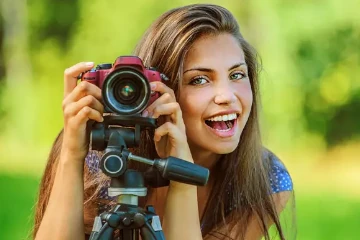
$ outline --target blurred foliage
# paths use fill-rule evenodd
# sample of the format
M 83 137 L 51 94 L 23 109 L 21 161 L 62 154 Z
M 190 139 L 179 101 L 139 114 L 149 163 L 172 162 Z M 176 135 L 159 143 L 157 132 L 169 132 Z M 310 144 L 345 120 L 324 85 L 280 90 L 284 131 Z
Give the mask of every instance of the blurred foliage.
M 50 0 L 44 0 L 40 1 L 29 1 L 28 5 L 30 13 L 35 13 L 30 15 L 29 20 L 31 31 L 38 34 L 30 34 L 29 39 L 30 45 L 33 50 L 41 48 L 41 43 L 49 39 L 56 39 L 57 43 L 57 46 L 64 50 L 65 50 L 69 47 L 68 45 L 69 41 L 74 33 L 73 30 L 77 24 L 79 19 L 79 1 L 69 0 L 56 1 Z
M 312 39 L 304 39 L 296 47 L 295 63 L 296 62 L 303 80 L 301 88 L 304 92 L 305 99 L 303 107 L 304 116 L 306 120 L 307 130 L 316 132 L 324 136 L 325 140 L 330 146 L 341 143 L 350 137 L 355 138 L 360 136 L 360 127 L 358 118 L 360 110 L 360 70 L 359 66 L 360 50 L 360 30 L 349 24 L 329 31 L 323 32 L 313 36 Z
M 276 149 L 302 147 L 309 143 L 317 144 L 321 148 L 331 147 L 336 144 L 359 138 L 360 130 L 356 116 L 359 109 L 359 53 L 360 27 L 356 21 L 359 17 L 351 14 L 359 3 L 350 0 L 345 4 L 334 1 L 275 1 L 244 1 L 240 4 L 235 1 L 226 1 L 222 4 L 231 10 L 238 18 L 244 36 L 255 46 L 263 60 L 262 86 L 263 92 L 263 129 L 266 142 Z M 26 143 L 35 137 L 38 144 L 48 145 L 62 126 L 61 108 L 62 86 L 62 74 L 64 69 L 80 61 L 111 62 L 120 54 L 130 54 L 137 41 L 153 20 L 168 9 L 190 3 L 192 1 L 150 1 L 136 0 L 125 4 L 119 1 L 106 1 L 94 0 L 90 3 L 79 0 L 54 1 L 46 0 L 33 0 L 26 3 L 28 18 L 26 23 L 28 27 L 27 42 L 29 61 L 32 76 L 28 83 L 27 92 L 19 91 L 25 81 L 19 81 L 20 86 L 16 85 L 16 79 L 7 80 L 12 83 L 9 95 L 2 101 L 4 109 L 21 109 L 23 117 L 34 115 L 26 121 L 19 117 L 19 111 L 10 112 L 6 122 L 17 123 Z M 51 125 L 42 127 L 51 118 Z M 18 4 L 26 2 L 18 0 Z

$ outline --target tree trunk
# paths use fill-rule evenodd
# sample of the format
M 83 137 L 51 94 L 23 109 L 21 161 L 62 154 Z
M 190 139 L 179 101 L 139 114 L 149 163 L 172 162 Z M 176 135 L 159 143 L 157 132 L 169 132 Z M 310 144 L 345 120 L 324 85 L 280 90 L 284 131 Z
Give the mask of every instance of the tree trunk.
M 5 79 L 7 87 L 11 89 L 21 87 L 27 80 L 27 82 L 31 81 L 31 67 L 28 54 L 28 31 L 27 0 L 1 0 L 0 3 L 1 4 L 0 9 L 3 20 L 3 44 L 2 48 L 4 57 Z

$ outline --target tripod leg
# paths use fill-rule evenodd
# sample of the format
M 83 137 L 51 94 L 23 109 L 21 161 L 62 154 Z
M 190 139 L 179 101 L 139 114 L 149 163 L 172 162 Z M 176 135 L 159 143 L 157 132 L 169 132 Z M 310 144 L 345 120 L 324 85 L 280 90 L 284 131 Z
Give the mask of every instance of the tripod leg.
M 108 223 L 105 223 L 102 227 L 99 232 L 93 232 L 90 237 L 90 240 L 112 240 L 113 238 L 114 229 L 110 227 L 109 227 Z
M 161 225 L 159 216 L 155 214 L 155 210 L 153 206 L 147 206 L 146 209 L 147 210 L 146 217 L 147 220 L 143 226 L 140 231 L 141 232 L 141 236 L 143 240 L 165 240 L 165 237 L 163 233 Z
M 135 240 L 139 240 L 139 231 L 135 229 L 122 229 L 120 235 L 121 236 L 120 239 L 123 240 L 129 240 L 127 239 Z
M 151 226 L 150 224 L 146 223 L 141 229 L 140 231 L 142 240 L 165 240 L 165 237 L 162 231 L 163 230 L 158 231 L 154 231 Z

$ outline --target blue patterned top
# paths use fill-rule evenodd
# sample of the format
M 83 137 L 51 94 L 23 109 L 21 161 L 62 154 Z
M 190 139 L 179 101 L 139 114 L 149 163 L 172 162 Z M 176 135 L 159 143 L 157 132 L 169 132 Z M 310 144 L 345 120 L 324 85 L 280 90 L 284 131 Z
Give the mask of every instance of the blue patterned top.
M 284 191 L 292 191 L 293 189 L 293 184 L 289 173 L 285 167 L 278 158 L 274 157 L 272 159 L 272 163 L 270 181 L 271 186 L 272 190 L 272 193 L 278 193 Z

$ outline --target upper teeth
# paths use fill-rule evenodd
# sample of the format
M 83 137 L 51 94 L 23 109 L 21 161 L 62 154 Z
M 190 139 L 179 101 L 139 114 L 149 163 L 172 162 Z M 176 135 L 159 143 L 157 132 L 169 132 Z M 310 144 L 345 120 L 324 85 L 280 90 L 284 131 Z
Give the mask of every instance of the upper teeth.
M 237 118 L 237 114 L 236 113 L 232 113 L 232 114 L 223 115 L 217 116 L 207 119 L 209 121 L 226 121 L 233 120 Z

